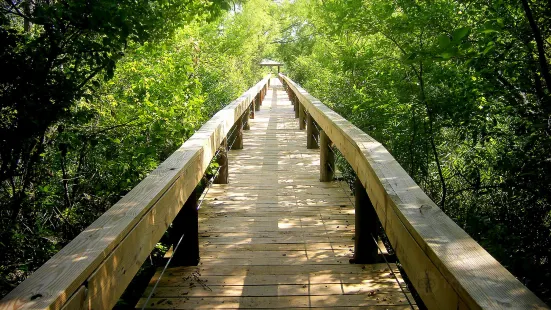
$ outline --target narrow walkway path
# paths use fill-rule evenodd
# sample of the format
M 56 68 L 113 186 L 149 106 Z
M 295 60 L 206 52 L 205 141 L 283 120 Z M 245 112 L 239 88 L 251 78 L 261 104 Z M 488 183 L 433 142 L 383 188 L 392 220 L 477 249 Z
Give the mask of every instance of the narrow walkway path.
M 250 120 L 251 130 L 244 132 L 244 149 L 229 151 L 229 184 L 212 186 L 200 211 L 200 245 L 201 261 L 199 266 L 168 268 L 148 304 L 146 309 L 314 308 L 379 309 L 412 309 L 387 264 L 353 265 L 348 262 L 353 253 L 354 217 L 353 197 L 336 182 L 319 183 L 319 150 L 306 150 L 306 132 L 300 131 L 290 102 L 278 79 L 272 79 L 271 86 L 254 120 Z M 136 308 L 141 308 L 160 274 L 159 269 Z M 390 264 L 393 271 L 401 278 L 395 264 Z

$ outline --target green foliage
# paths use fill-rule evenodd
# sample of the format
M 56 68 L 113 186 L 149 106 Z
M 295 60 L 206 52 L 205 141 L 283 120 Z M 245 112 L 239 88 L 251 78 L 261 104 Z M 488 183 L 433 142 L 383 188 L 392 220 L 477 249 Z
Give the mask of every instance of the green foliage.
M 4 7 L 0 40 L 13 44 L 0 53 L 0 61 L 11 69 L 2 79 L 1 103 L 1 166 L 0 219 L 2 227 L 0 249 L 0 291 L 5 294 L 110 207 L 176 149 L 216 112 L 258 81 L 263 75 L 256 65 L 268 48 L 270 37 L 263 34 L 267 26 L 262 26 L 265 15 L 257 15 L 251 11 L 272 5 L 262 0 L 256 0 L 243 4 L 241 13 L 217 11 L 224 4 L 198 1 L 95 2 L 92 6 L 76 1 L 67 7 L 58 2 L 36 3 L 32 10 L 33 17 L 31 30 L 23 30 L 23 19 L 15 18 L 22 3 L 14 8 Z M 52 53 L 55 64 L 47 68 L 38 62 L 47 53 Z M 65 44 L 57 51 L 49 36 L 59 36 Z M 61 25 L 68 25 L 67 33 Z
M 332 0 L 326 1 L 298 0 L 284 6 L 282 12 L 282 36 L 278 51 L 288 67 L 290 75 L 312 93 L 386 146 L 407 171 L 441 207 L 449 215 L 523 282 L 547 301 L 551 300 L 551 246 L 551 164 L 550 87 L 548 63 L 551 52 L 548 42 L 551 32 L 551 7 L 545 1 L 503 1 L 481 2 L 441 1 L 354 1 Z

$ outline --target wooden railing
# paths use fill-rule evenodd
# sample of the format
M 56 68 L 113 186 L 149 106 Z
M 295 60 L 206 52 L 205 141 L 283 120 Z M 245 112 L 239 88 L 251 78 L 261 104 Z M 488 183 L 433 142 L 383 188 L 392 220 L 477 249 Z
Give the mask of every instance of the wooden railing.
M 0 301 L 0 309 L 111 309 L 115 304 L 156 244 L 180 211 L 202 178 L 212 158 L 232 127 L 248 118 L 248 111 L 254 112 L 269 86 L 268 76 L 246 92 L 240 97 L 218 112 L 175 152 L 119 201 L 22 283 Z
M 289 92 L 291 99 L 295 105 L 296 117 L 300 119 L 300 128 L 304 129 L 304 123 L 308 123 L 308 148 L 318 141 L 311 141 L 311 133 L 316 131 L 314 121 L 323 132 L 320 137 L 325 137 L 324 144 L 333 143 L 351 165 L 369 198 L 397 256 L 407 275 L 425 304 L 430 309 L 547 309 L 546 305 L 520 282 L 464 231 L 449 218 L 421 189 L 382 145 L 338 114 L 327 107 L 287 77 L 280 74 L 280 79 Z M 356 226 L 356 240 L 362 228 Z M 356 209 L 356 223 L 358 223 L 358 211 L 366 211 Z M 322 156 L 327 147 L 322 145 Z M 321 165 L 323 180 L 324 161 Z

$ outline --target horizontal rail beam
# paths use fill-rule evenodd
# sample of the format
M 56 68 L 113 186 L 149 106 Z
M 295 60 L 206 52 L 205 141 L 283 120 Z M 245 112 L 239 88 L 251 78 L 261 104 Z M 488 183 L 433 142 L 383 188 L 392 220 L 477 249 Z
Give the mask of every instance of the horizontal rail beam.
M 248 108 L 255 97 L 266 87 L 269 80 L 269 75 L 217 113 L 176 151 L 127 194 L 28 278 L 0 301 L 0 309 L 111 309 L 162 236 L 200 180 L 219 146 L 235 123 Z
M 439 208 L 422 190 L 384 147 L 378 142 L 315 98 L 287 77 L 280 74 L 282 81 L 287 84 L 308 112 L 349 162 L 364 186 L 391 243 L 406 273 L 424 302 L 429 309 L 547 309 L 546 305 L 520 282 Z

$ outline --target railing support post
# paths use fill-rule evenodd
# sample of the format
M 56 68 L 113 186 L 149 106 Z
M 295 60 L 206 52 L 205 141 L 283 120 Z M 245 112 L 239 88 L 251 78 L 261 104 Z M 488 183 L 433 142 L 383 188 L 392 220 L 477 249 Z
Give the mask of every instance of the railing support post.
M 262 97 L 260 92 L 255 98 L 255 106 L 254 104 L 255 111 L 259 111 L 260 109 L 260 104 L 262 100 Z
M 355 249 L 354 256 L 349 262 L 359 264 L 373 263 L 377 262 L 378 254 L 378 247 L 373 238 L 378 241 L 379 227 L 379 221 L 375 210 L 366 192 L 366 190 L 358 177 L 356 177 L 355 184 Z
M 228 182 L 228 169 L 227 146 L 227 138 L 225 138 L 221 144 L 219 148 L 219 151 L 217 161 L 220 170 L 219 170 L 218 174 L 212 183 L 217 184 L 227 184 Z
M 173 249 L 173 256 L 171 262 L 174 266 L 197 266 L 200 258 L 199 253 L 198 228 L 198 207 L 196 191 L 195 189 L 191 194 L 174 220 L 169 235 L 170 242 Z M 181 237 L 182 239 L 177 251 L 174 251 Z
M 320 144 L 320 182 L 328 182 L 333 181 L 335 165 L 335 158 L 334 154 L 331 149 L 331 141 L 324 131 L 320 130 L 319 140 Z
M 300 130 L 304 130 L 305 128 L 305 112 L 303 107 L 302 104 L 299 103 L 299 128 Z
M 312 116 L 309 113 L 307 116 L 307 149 L 315 149 L 319 147 L 316 141 L 314 136 L 318 135 L 317 134 L 317 131 L 314 124 L 314 120 Z
M 295 118 L 299 118 L 299 115 L 300 103 L 297 96 L 293 93 L 294 103 Z
M 261 106 L 263 102 L 265 94 L 265 87 L 261 87 L 263 88 L 260 90 L 259 96 L 260 94 L 260 98 L 259 105 Z
M 242 117 L 243 121 L 243 130 L 250 130 L 250 126 L 249 122 L 250 116 L 250 109 L 248 106 Z
M 251 101 L 250 110 L 251 116 L 250 114 L 250 119 L 254 119 L 255 117 L 255 107 L 256 97 Z
M 230 141 L 232 141 L 231 149 L 234 150 L 243 149 L 243 116 L 241 116 L 235 124 L 235 128 L 231 137 Z

